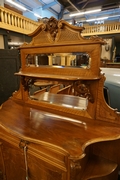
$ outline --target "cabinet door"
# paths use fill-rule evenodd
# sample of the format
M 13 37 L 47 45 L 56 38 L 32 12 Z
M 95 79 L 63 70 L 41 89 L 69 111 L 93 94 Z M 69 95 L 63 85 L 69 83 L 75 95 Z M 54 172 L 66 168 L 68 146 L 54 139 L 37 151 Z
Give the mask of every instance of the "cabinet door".
M 5 175 L 5 171 L 3 158 L 2 147 L 2 142 L 0 140 L 0 180 L 3 180 Z
M 23 150 L 20 149 L 18 145 L 18 147 L 10 144 L 11 143 L 8 143 L 4 141 L 2 143 L 2 151 L 3 157 L 5 168 L 6 179 L 9 180 L 25 180 L 26 174 L 25 170 L 25 166 L 24 157 Z
M 50 163 L 48 158 L 48 162 L 40 159 L 34 156 L 28 154 L 27 158 L 28 160 L 28 170 L 29 180 L 64 180 L 68 179 L 66 177 L 66 172 L 63 171 L 56 167 L 51 164 Z

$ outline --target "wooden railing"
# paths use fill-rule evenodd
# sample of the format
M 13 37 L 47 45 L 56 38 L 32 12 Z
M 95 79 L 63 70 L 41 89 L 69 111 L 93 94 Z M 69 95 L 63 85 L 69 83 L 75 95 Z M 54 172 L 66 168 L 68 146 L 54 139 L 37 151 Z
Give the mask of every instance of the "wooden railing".
M 113 34 L 120 33 L 120 22 L 113 22 L 115 23 L 105 24 L 90 26 L 85 26 L 84 25 L 85 29 L 82 34 L 84 36 L 98 35 L 107 34 Z
M 18 13 L 12 11 L 6 8 L 0 6 L 0 28 L 1 28 L 9 30 L 20 33 L 24 34 L 28 34 L 32 32 L 38 27 L 39 23 L 29 19 L 30 18 L 27 18 L 23 16 Z
M 25 17 L 8 9 L 0 6 L 0 28 L 1 28 L 24 34 L 28 34 L 31 33 L 39 26 L 40 22 L 36 22 Z M 114 22 L 116 23 L 106 24 L 90 26 L 85 26 L 84 25 L 85 29 L 82 34 L 83 36 L 100 35 L 107 34 L 111 34 L 120 33 L 120 22 Z

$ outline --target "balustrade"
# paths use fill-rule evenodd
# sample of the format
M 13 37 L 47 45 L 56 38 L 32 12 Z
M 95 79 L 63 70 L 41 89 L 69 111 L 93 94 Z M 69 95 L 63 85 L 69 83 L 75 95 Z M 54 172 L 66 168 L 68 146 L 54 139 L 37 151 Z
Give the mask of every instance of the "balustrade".
M 0 7 L 0 28 L 1 28 L 5 29 L 10 30 L 21 33 L 22 32 L 24 34 L 28 34 L 32 32 L 37 28 L 40 23 L 34 21 L 21 15 L 6 8 Z
M 36 22 L 25 17 L 24 16 L 10 10 L 6 8 L 2 7 L 0 7 L 0 28 L 1 28 L 17 32 L 24 34 L 28 34 L 33 32 L 39 26 L 40 22 Z M 120 22 L 113 22 L 115 23 L 107 24 L 95 25 L 91 26 L 87 25 L 87 27 L 85 24 L 85 30 L 83 30 L 82 35 L 85 36 L 97 35 L 108 34 L 112 34 L 119 33 L 120 31 Z
M 115 23 L 107 24 L 96 25 L 90 26 L 85 26 L 84 25 L 85 29 L 82 34 L 84 36 L 94 35 L 98 34 L 96 35 L 105 34 L 112 34 L 119 33 L 120 31 L 120 22 L 113 22 Z

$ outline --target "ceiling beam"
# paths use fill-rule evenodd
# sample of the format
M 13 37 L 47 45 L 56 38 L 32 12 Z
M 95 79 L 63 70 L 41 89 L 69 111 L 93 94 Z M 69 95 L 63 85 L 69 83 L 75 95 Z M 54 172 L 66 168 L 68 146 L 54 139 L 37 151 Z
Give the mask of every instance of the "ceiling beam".
M 79 12 L 79 9 L 69 0 L 66 1 L 69 2 L 69 3 L 75 10 Z
M 54 1 L 48 4 L 44 4 L 46 5 L 42 6 L 42 10 L 48 9 L 49 8 L 57 4 L 58 3 Z
M 59 20 L 63 18 L 63 16 L 65 8 L 62 6 L 61 5 L 61 10 L 59 14 L 58 13 L 58 18 Z
M 17 2 L 24 6 L 26 8 L 31 11 L 33 11 L 33 8 L 32 8 L 19 0 L 15 0 L 15 2 Z
M 56 11 L 52 8 L 51 7 L 50 5 L 49 7 L 45 8 L 44 9 L 45 11 L 45 9 L 49 9 L 52 13 L 58 16 L 58 12 Z M 43 7 L 47 6 L 48 5 L 41 0 L 38 1 L 42 4 L 43 4 L 42 9 L 43 10 Z M 57 3 L 57 1 L 56 0 L 53 2 Z M 50 3 L 49 2 L 49 4 L 50 4 Z M 54 3 L 54 5 L 55 5 L 55 4 Z

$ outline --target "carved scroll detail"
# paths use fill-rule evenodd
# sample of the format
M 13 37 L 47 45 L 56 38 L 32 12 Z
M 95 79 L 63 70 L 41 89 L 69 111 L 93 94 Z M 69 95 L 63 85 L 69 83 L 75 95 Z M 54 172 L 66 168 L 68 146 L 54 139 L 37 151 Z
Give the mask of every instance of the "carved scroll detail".
M 34 79 L 33 78 L 29 78 L 24 76 L 22 77 L 21 78 L 21 82 L 23 86 L 25 91 L 29 90 L 29 86 L 34 83 Z
M 96 35 L 93 36 L 92 35 L 89 39 L 93 41 L 100 41 L 105 43 L 105 41 L 103 40 L 104 39 Z
M 94 99 L 90 91 L 90 89 L 88 85 L 82 82 L 78 81 L 74 83 L 74 87 L 75 95 L 78 96 L 86 98 L 88 98 L 88 99 L 92 104 L 94 101 Z
M 81 168 L 80 162 L 79 161 L 71 160 L 70 164 L 71 170 L 71 174 L 70 172 L 71 176 L 70 174 L 70 180 L 75 180 L 75 177 L 76 173 L 79 174 L 76 172 L 79 172 Z
M 81 166 L 79 161 L 77 161 L 71 160 L 70 167 L 71 165 L 71 169 L 81 169 Z

